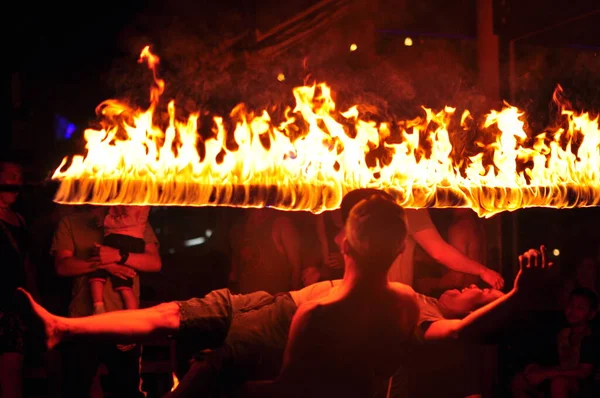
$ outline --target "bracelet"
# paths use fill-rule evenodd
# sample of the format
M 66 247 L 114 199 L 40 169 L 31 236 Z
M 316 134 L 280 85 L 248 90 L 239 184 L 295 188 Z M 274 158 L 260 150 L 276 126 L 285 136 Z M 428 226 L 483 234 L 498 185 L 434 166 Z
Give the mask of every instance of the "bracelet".
M 129 252 L 124 250 L 119 250 L 121 258 L 118 264 L 125 265 L 125 264 L 129 257 Z

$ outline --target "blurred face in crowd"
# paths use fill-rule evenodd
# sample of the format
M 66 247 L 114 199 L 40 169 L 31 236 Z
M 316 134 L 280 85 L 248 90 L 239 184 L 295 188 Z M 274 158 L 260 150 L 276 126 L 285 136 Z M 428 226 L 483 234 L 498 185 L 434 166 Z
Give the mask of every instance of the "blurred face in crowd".
M 503 295 L 501 291 L 487 288 L 483 289 L 480 288 L 475 285 L 472 285 L 461 290 L 455 289 L 449 290 L 443 293 L 439 300 L 442 305 L 449 313 L 448 315 L 455 316 L 463 316 L 495 300 Z
M 568 322 L 571 326 L 586 324 L 594 317 L 596 310 L 597 309 L 591 308 L 591 304 L 589 299 L 582 296 L 574 295 L 570 297 L 569 301 L 565 310 L 565 315 Z
M 22 169 L 20 165 L 14 163 L 7 162 L 3 163 L 0 163 L 0 185 L 22 185 L 23 181 Z M 14 204 L 18 196 L 18 192 L 0 192 L 0 207 L 8 207 Z

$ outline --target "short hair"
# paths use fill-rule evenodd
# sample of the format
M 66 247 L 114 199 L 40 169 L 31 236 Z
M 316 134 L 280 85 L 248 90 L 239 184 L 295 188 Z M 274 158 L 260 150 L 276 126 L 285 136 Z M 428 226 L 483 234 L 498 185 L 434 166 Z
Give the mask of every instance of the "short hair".
M 343 197 L 340 210 L 341 210 L 341 214 L 342 222 L 345 224 L 349 214 L 352 209 L 356 204 L 365 199 L 369 198 L 374 195 L 378 195 L 387 199 L 394 201 L 393 197 L 384 191 L 378 189 L 372 188 L 361 188 L 349 192 Z
M 376 193 L 357 203 L 350 211 L 345 224 L 347 242 L 351 249 L 350 256 L 354 258 L 358 266 L 376 267 L 385 270 L 390 268 L 394 260 L 402 250 L 407 233 L 407 227 L 404 209 L 394 201 L 382 195 Z
M 575 297 L 581 297 L 587 299 L 589 303 L 591 311 L 597 311 L 598 307 L 598 295 L 591 289 L 583 287 L 580 287 L 573 289 L 570 295 L 570 298 Z

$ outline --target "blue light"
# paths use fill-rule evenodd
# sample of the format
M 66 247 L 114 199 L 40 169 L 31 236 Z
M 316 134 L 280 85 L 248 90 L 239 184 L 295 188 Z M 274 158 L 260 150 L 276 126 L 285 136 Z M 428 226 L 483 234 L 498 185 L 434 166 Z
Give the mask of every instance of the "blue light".
M 76 126 L 74 124 L 70 123 L 69 123 L 66 130 L 65 135 L 64 135 L 66 139 L 70 139 L 72 135 L 76 130 Z
M 59 115 L 55 115 L 54 119 L 55 123 L 55 135 L 57 139 L 62 140 L 69 140 L 77 129 L 76 125 L 72 123 L 65 117 Z

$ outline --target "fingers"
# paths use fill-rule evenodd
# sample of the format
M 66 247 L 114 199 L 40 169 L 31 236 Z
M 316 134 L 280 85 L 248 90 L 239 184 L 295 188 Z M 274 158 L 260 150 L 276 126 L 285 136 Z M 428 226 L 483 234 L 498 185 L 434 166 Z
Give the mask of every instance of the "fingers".
M 522 255 L 520 255 L 518 256 L 519 268 L 522 269 L 524 264 L 523 265 L 524 261 L 524 256 Z

